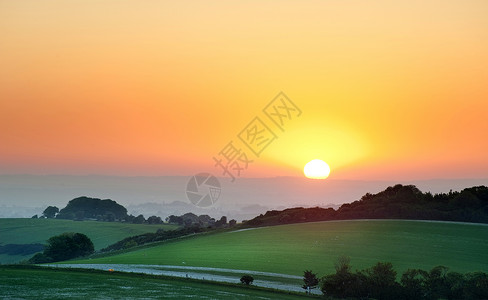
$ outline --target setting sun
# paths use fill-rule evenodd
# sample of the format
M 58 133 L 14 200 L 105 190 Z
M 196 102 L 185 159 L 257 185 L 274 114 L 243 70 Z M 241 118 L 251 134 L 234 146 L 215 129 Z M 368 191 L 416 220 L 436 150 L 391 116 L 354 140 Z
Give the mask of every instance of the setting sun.
M 304 173 L 307 178 L 316 179 L 324 179 L 328 177 L 330 173 L 330 168 L 327 163 L 323 161 L 318 159 L 314 159 L 306 164 L 304 168 Z

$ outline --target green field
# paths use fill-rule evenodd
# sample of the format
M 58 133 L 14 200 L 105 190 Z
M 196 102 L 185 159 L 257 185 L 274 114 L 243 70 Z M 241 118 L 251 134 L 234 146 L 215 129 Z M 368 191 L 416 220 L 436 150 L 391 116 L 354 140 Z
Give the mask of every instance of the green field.
M 133 274 L 127 274 L 91 271 L 38 269 L 0 266 L 0 298 L 5 299 L 129 299 L 180 299 L 185 298 L 208 299 L 281 299 L 285 300 L 298 299 L 310 299 L 311 297 L 290 294 L 250 287 L 226 284 L 220 284 L 184 279 L 178 279 L 153 276 L 144 276 Z
M 24 218 L 12 219 L 0 218 L 0 245 L 13 244 L 24 244 L 39 243 L 44 244 L 49 237 L 66 232 L 77 232 L 85 234 L 93 241 L 96 251 L 129 236 L 150 232 L 154 232 L 161 227 L 167 230 L 178 228 L 174 225 L 154 225 L 132 224 L 113 222 L 79 221 L 48 219 L 32 219 Z M 33 255 L 25 256 L 0 254 L 0 263 L 14 263 L 31 257 Z
M 365 269 L 380 261 L 392 262 L 396 270 L 401 273 L 410 268 L 419 268 L 428 270 L 437 265 L 448 266 L 450 270 L 459 272 L 488 271 L 488 226 L 481 224 L 392 220 L 354 220 L 295 224 L 251 229 L 233 232 L 227 232 L 205 235 L 162 243 L 156 246 L 116 255 L 69 263 L 130 264 L 149 264 L 208 267 L 262 271 L 303 276 L 304 269 L 310 269 L 322 275 L 334 272 L 333 263 L 339 255 L 350 256 L 353 269 Z

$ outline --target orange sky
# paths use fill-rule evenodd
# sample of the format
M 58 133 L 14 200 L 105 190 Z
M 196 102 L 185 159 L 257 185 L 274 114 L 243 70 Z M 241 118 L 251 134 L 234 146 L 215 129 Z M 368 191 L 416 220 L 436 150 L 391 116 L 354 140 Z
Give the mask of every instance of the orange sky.
M 328 162 L 332 170 L 330 178 L 366 179 L 488 178 L 488 1 L 472 1 L 124 1 L 0 1 L 0 173 L 155 175 L 188 175 L 203 171 L 220 174 L 212 159 L 231 139 L 255 160 L 240 176 L 300 176 L 306 162 L 319 157 Z M 278 137 L 256 159 L 236 136 L 256 116 L 263 116 L 262 110 L 281 90 L 302 110 L 301 116 L 287 123 L 284 132 L 272 128 Z

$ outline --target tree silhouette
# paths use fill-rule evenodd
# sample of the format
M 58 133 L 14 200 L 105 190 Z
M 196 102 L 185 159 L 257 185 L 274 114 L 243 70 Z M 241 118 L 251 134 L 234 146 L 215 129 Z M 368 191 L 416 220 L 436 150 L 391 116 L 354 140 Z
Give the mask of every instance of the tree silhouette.
M 48 239 L 46 247 L 43 253 L 38 253 L 28 261 L 34 263 L 43 263 L 61 261 L 91 254 L 94 252 L 94 247 L 93 243 L 85 234 L 69 232 L 56 236 L 54 236 Z
M 303 277 L 304 285 L 301 287 L 306 290 L 306 293 L 310 293 L 312 289 L 316 288 L 318 285 L 319 281 L 316 274 L 314 273 L 310 270 L 306 270 L 305 272 L 304 270 L 304 279 Z
M 55 217 L 58 212 L 59 214 L 59 208 L 58 208 L 55 206 L 48 206 L 43 212 L 43 216 L 45 216 L 47 218 L 53 218 Z
M 242 276 L 240 280 L 241 282 L 242 283 L 248 285 L 253 284 L 251 283 L 255 280 L 254 279 L 251 275 L 245 275 L 243 276 Z

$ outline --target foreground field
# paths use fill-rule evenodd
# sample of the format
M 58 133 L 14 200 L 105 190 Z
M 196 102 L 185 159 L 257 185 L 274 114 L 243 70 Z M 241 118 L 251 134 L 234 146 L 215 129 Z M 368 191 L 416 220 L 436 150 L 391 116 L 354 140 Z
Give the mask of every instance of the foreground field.
M 48 219 L 4 219 L 0 218 L 0 245 L 13 244 L 26 244 L 39 243 L 44 244 L 49 237 L 60 234 L 64 232 L 77 232 L 85 234 L 93 241 L 96 250 L 103 248 L 126 237 L 140 234 L 148 232 L 154 232 L 161 227 L 167 230 L 178 228 L 173 225 L 153 225 L 129 224 L 113 222 L 79 221 Z M 32 255 L 12 255 L 0 254 L 0 263 L 14 263 L 24 259 L 29 259 Z
M 193 280 L 168 278 L 152 276 L 144 276 L 133 274 L 127 274 L 91 271 L 62 270 L 19 268 L 0 266 L 0 298 L 5 299 L 124 299 L 180 299 L 185 298 L 208 299 L 281 299 L 285 300 L 298 299 L 310 299 L 308 297 L 264 290 L 242 286 L 207 283 Z
M 450 270 L 459 272 L 488 271 L 488 225 L 421 221 L 383 220 L 356 220 L 297 224 L 251 229 L 207 235 L 163 243 L 156 246 L 117 255 L 69 263 L 124 264 L 141 264 L 207 267 L 271 272 L 302 276 L 305 269 L 310 269 L 322 275 L 334 272 L 334 262 L 339 255 L 350 256 L 353 269 L 361 269 L 369 267 L 379 261 L 391 261 L 399 274 L 410 268 L 420 268 L 426 270 L 438 265 L 448 266 Z

